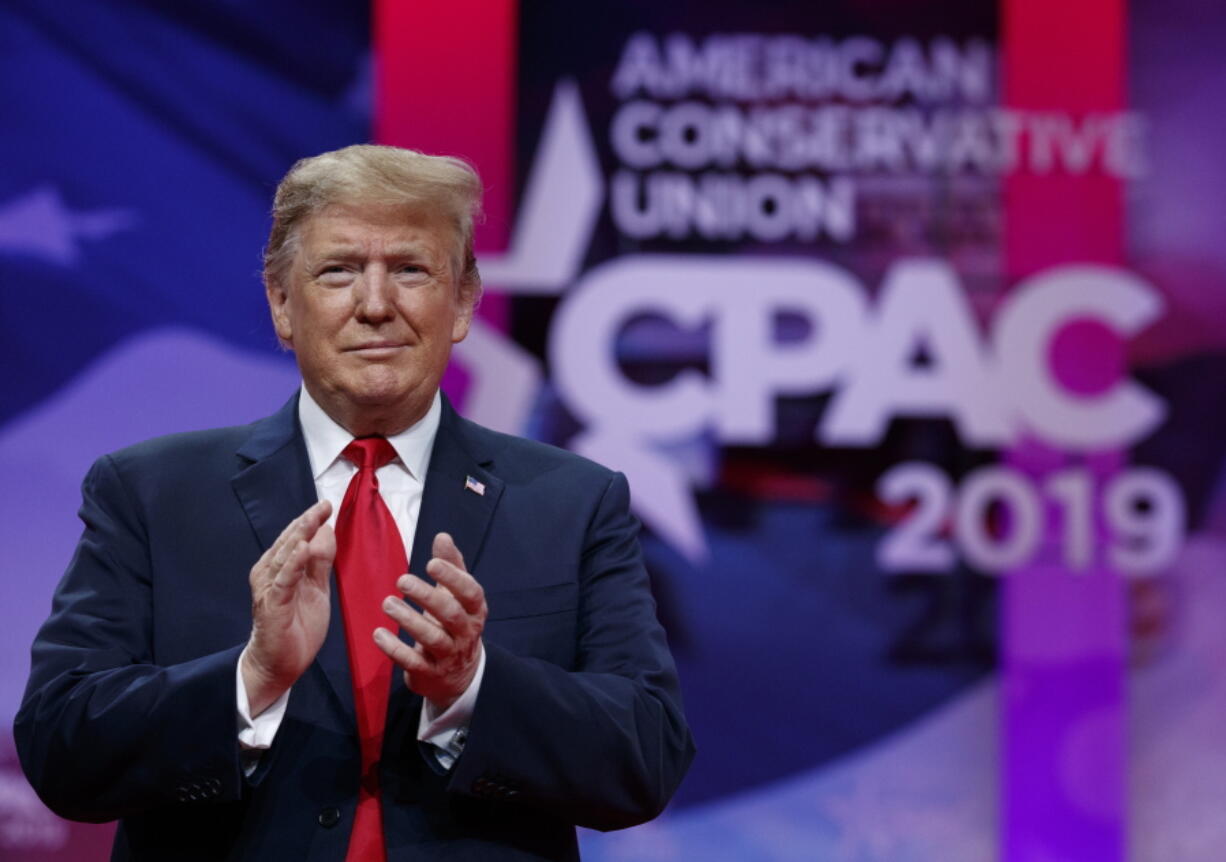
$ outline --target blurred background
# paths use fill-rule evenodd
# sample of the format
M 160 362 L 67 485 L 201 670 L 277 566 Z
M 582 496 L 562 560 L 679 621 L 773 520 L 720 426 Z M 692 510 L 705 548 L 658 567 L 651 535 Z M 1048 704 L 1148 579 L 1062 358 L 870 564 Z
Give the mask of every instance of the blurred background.
M 0 497 L 0 858 L 26 861 L 106 859 L 111 827 L 64 823 L 45 811 L 22 777 L 10 739 L 35 633 L 76 541 L 80 478 L 98 455 L 159 433 L 251 421 L 274 411 L 297 387 L 297 369 L 272 336 L 258 272 L 273 188 L 295 159 L 360 141 L 388 143 L 470 158 L 488 184 L 477 252 L 487 288 L 479 325 L 457 351 L 445 388 L 469 418 L 584 453 L 629 475 L 657 600 L 677 659 L 699 756 L 669 810 L 656 822 L 621 833 L 581 835 L 585 860 L 1217 861 L 1226 845 L 1226 580 L 1226 242 L 1226 113 L 1225 16 L 1212 0 L 689 2 L 518 0 L 405 1 L 7 0 L 0 9 L 0 351 L 0 466 L 9 490 Z

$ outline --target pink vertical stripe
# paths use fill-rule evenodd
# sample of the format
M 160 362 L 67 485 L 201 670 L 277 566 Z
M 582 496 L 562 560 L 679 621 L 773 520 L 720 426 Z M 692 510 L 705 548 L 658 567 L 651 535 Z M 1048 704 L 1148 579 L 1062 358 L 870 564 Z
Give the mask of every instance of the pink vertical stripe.
M 1047 546 L 1032 565 L 1005 576 L 1002 597 L 1002 859 L 1011 862 L 1063 859 L 1109 861 L 1126 859 L 1126 593 L 1121 576 L 1098 563 L 1086 572 L 1069 572 L 1058 557 L 1058 521 L 1049 517 Z M 1125 0 L 1005 0 L 1003 7 L 1005 106 L 1013 109 L 1063 112 L 1079 123 L 1088 111 L 1118 111 L 1125 103 Z M 1121 263 L 1123 255 L 1123 211 L 1118 180 L 1099 171 L 1075 176 L 1059 168 L 1039 175 L 1022 168 L 1005 178 L 1005 268 L 1011 283 L 1043 269 L 1070 262 Z M 1006 455 L 1009 464 L 1038 480 L 1062 466 L 1084 466 L 1100 484 L 1124 459 L 1116 452 L 1085 460 L 1032 442 Z M 1055 362 L 1075 361 L 1094 345 L 1064 344 L 1052 354 Z M 1067 332 L 1064 340 L 1097 337 L 1092 326 Z M 1055 368 L 1057 378 L 1077 380 L 1079 368 Z
M 375 138 L 378 142 L 466 158 L 476 166 L 485 184 L 485 223 L 477 227 L 477 251 L 501 251 L 507 246 L 514 213 L 515 104 L 518 6 L 516 0 L 450 0 L 444 3 L 413 3 L 400 0 L 374 0 L 374 39 L 376 67 Z M 508 315 L 504 296 L 486 296 L 479 312 L 489 324 L 505 326 Z

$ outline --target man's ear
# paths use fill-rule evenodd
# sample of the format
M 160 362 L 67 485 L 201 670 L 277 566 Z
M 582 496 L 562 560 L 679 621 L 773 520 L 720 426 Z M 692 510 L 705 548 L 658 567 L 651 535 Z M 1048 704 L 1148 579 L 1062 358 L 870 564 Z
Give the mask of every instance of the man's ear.
M 479 284 L 474 288 L 470 285 L 463 285 L 459 288 L 457 302 L 457 313 L 453 325 L 451 337 L 452 343 L 457 343 L 463 340 L 467 336 L 481 289 Z
M 270 278 L 266 283 L 266 295 L 275 331 L 283 347 L 292 348 L 292 328 L 290 320 L 290 301 L 289 290 L 281 284 L 280 280 Z

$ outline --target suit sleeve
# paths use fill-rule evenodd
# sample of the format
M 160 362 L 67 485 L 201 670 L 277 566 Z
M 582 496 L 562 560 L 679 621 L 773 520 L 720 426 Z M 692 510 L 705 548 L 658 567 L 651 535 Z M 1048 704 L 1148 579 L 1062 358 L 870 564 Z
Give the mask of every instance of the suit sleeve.
M 629 511 L 629 491 L 625 478 L 617 473 L 607 485 L 587 531 L 579 577 L 577 667 L 572 671 L 542 660 L 519 656 L 487 641 L 487 665 L 464 751 L 452 771 L 449 791 L 481 797 L 503 799 L 542 809 L 563 820 L 592 829 L 616 829 L 644 822 L 660 813 L 684 776 L 695 750 L 683 713 L 676 670 L 658 619 L 637 537 L 638 524 Z
M 237 798 L 242 786 L 236 730 L 235 668 L 242 646 L 172 665 L 158 666 L 153 655 L 153 595 L 148 538 L 140 508 L 126 487 L 112 456 L 97 461 L 83 482 L 83 533 L 67 572 L 55 592 L 52 613 L 34 641 L 30 679 L 13 729 L 23 769 L 40 798 L 56 813 L 72 819 L 101 822 L 163 805 L 190 805 Z

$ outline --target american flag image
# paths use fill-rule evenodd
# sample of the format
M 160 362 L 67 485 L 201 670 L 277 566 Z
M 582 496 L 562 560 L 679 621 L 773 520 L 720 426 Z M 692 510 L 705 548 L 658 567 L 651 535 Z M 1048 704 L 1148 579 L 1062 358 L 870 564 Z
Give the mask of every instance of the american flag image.
M 466 477 L 465 486 L 466 489 L 475 493 L 483 496 L 485 492 L 485 485 L 470 475 Z

